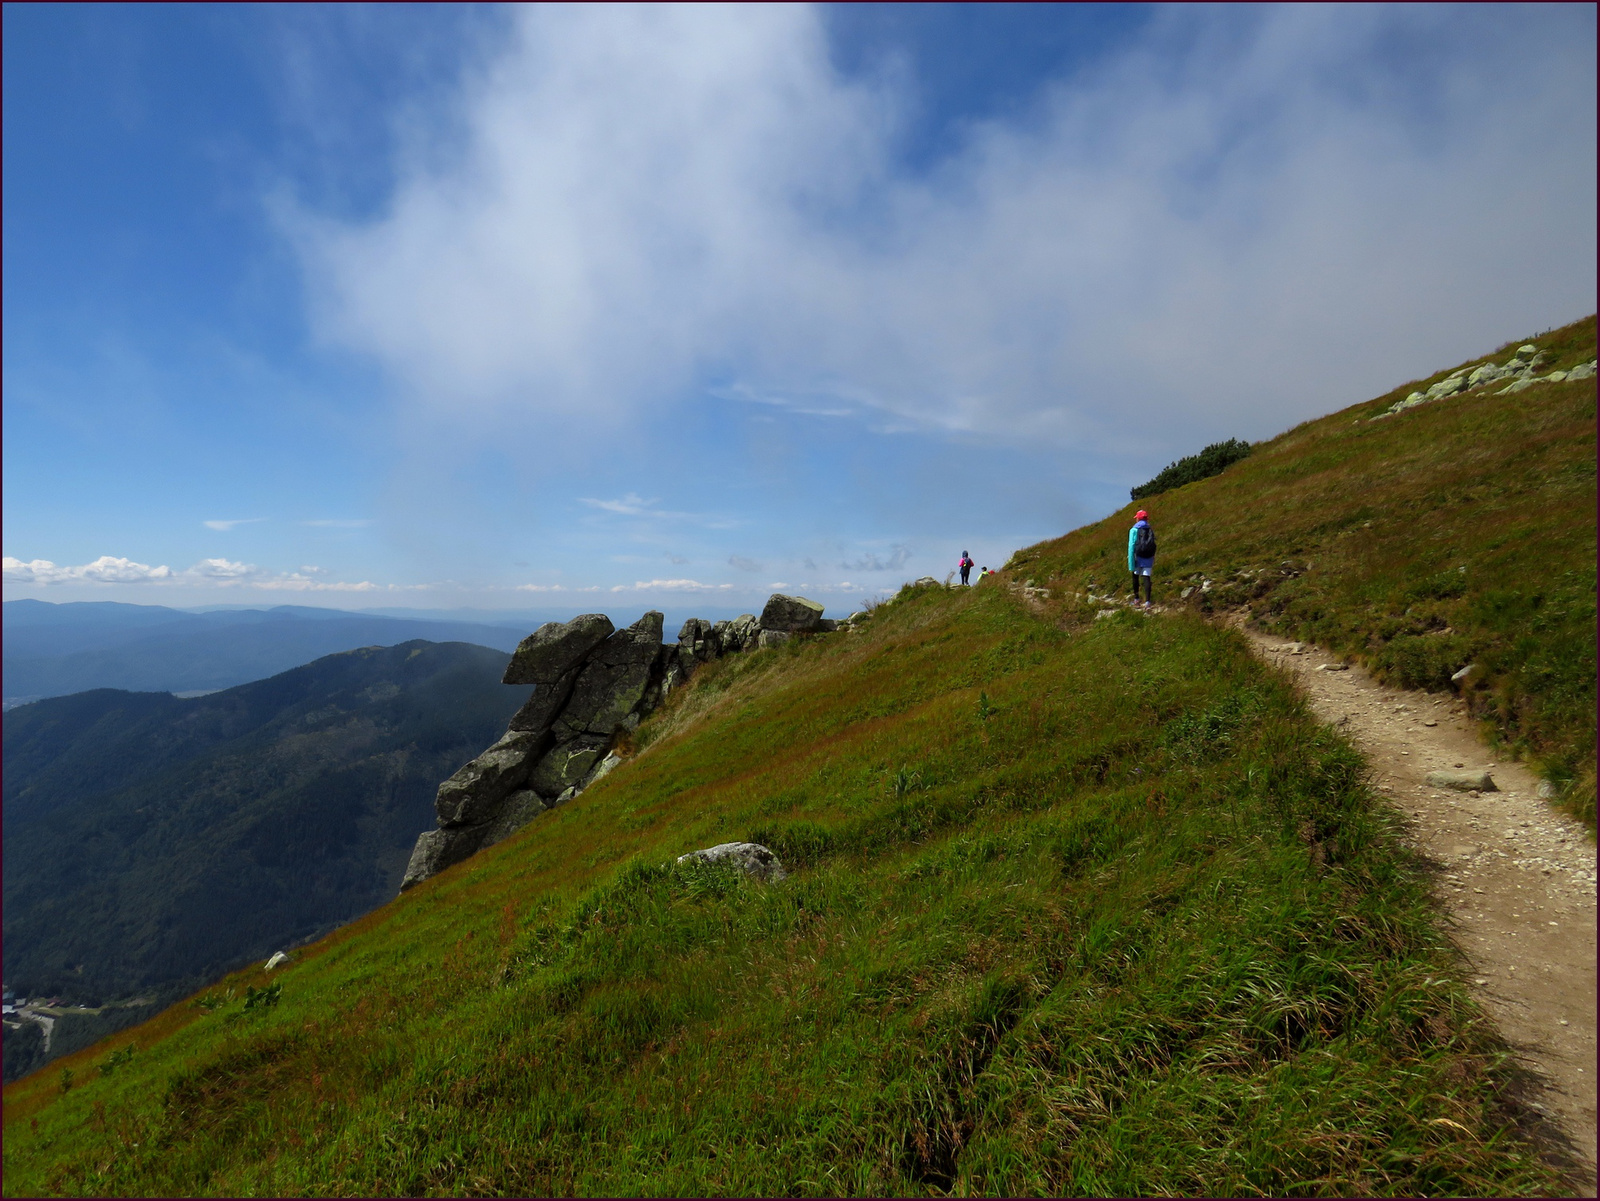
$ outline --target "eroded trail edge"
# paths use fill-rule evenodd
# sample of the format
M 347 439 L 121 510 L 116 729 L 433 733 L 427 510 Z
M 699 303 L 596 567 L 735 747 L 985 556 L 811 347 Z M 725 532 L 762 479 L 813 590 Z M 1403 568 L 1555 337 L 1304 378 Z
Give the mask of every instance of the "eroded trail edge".
M 1479 739 L 1453 698 L 1385 687 L 1356 665 L 1346 668 L 1311 644 L 1289 643 L 1236 624 L 1258 653 L 1299 680 L 1318 717 L 1343 729 L 1370 758 L 1376 784 L 1408 818 L 1414 846 L 1441 865 L 1438 892 L 1471 971 L 1476 994 L 1535 1081 L 1529 1103 L 1553 1120 L 1584 1160 L 1592 1197 L 1596 1151 L 1596 848 L 1580 822 L 1555 810 L 1538 795 L 1539 779 L 1523 766 L 1497 759 Z M 1488 768 L 1497 790 L 1463 793 L 1427 784 L 1429 771 Z

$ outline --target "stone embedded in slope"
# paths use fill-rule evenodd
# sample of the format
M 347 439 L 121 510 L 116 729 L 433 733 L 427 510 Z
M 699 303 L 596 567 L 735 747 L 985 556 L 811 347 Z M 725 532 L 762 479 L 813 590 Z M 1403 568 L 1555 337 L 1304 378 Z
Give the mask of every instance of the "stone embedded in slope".
M 678 857 L 677 864 L 700 862 L 712 864 L 727 864 L 746 874 L 768 882 L 776 882 L 785 879 L 787 874 L 777 856 L 767 848 L 757 843 L 734 842 L 692 852 Z
M 1586 363 L 1581 364 L 1567 372 L 1565 379 L 1569 382 L 1594 377 L 1597 369 L 1597 362 L 1593 360 Z
M 781 645 L 791 640 L 795 636 L 788 631 L 763 629 L 760 633 L 758 640 L 758 648 L 765 649 Z
M 774 593 L 767 601 L 759 621 L 760 628 L 764 631 L 775 631 L 789 633 L 802 633 L 815 631 L 826 606 L 806 598 Z
M 1506 368 L 1490 362 L 1484 364 L 1472 371 L 1468 378 L 1468 387 L 1473 388 L 1493 382 L 1506 376 L 1508 372 Z
M 502 801 L 524 783 L 538 754 L 546 743 L 544 734 L 510 731 L 494 745 L 458 770 L 439 787 L 435 806 L 441 828 L 477 825 L 495 816 Z
M 1479 771 L 1460 771 L 1438 770 L 1427 773 L 1426 782 L 1431 787 L 1452 789 L 1460 791 L 1498 791 L 1491 775 L 1487 770 Z
M 553 622 L 542 625 L 519 644 L 505 672 L 503 684 L 551 685 L 580 663 L 590 651 L 614 633 L 613 623 L 604 614 L 584 614 L 564 623 Z

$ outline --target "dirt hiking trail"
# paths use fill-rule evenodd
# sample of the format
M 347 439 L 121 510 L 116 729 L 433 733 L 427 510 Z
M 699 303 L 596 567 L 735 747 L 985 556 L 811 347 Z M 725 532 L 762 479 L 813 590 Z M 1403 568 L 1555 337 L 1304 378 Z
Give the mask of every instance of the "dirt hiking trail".
M 1370 759 L 1376 784 L 1410 820 L 1411 843 L 1441 866 L 1437 889 L 1480 1001 L 1531 1076 L 1526 1103 L 1553 1121 L 1583 1164 L 1577 1169 L 1588 1183 L 1582 1195 L 1595 1196 L 1596 1128 L 1596 847 L 1580 822 L 1555 810 L 1538 795 L 1540 780 L 1524 766 L 1498 759 L 1479 739 L 1455 698 L 1384 687 L 1358 666 L 1340 667 L 1338 660 L 1312 646 L 1262 634 L 1232 620 L 1264 659 L 1280 666 L 1299 681 L 1317 716 L 1345 731 Z M 1462 792 L 1427 785 L 1429 771 L 1488 768 L 1496 791 Z

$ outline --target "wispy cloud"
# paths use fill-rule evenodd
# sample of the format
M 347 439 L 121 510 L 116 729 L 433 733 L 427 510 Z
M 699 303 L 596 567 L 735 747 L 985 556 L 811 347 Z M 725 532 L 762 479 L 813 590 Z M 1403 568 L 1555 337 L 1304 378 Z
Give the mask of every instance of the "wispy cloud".
M 747 572 L 759 572 L 763 570 L 762 564 L 747 557 L 735 554 L 730 556 L 727 561 L 732 566 L 739 570 Z
M 249 519 L 209 520 L 201 522 L 204 527 L 215 531 L 224 532 L 229 531 L 240 525 L 264 522 L 267 518 L 253 518 Z
M 722 515 L 662 509 L 658 498 L 646 499 L 630 491 L 621 497 L 612 499 L 579 497 L 580 503 L 609 514 L 642 519 L 653 523 L 668 522 L 676 524 L 691 524 L 709 529 L 731 529 L 740 524 L 735 520 Z
M 313 519 L 300 522 L 302 526 L 314 527 L 337 528 L 364 528 L 373 525 L 372 519 Z
M 630 516 L 676 516 L 671 514 L 666 514 L 652 508 L 659 503 L 658 499 L 647 500 L 631 492 L 618 499 L 579 498 L 583 503 L 606 512 Z

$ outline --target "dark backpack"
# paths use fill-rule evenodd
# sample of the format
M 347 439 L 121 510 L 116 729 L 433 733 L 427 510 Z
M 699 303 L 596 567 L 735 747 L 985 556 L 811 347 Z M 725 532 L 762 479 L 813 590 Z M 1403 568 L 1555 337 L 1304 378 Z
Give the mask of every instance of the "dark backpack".
M 1147 525 L 1137 530 L 1134 545 L 1134 554 L 1136 559 L 1154 559 L 1157 549 L 1157 543 L 1153 530 Z

